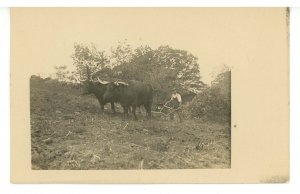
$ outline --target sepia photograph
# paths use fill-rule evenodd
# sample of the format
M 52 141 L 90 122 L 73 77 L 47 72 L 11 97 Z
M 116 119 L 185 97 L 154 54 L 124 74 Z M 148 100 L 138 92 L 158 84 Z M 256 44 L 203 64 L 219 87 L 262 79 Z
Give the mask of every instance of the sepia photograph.
M 281 76 L 282 83 L 274 82 L 281 91 L 287 91 L 288 53 L 288 35 L 289 9 L 283 8 L 36 8 L 13 8 L 11 14 L 12 43 L 11 74 L 14 118 L 26 123 L 26 135 L 22 136 L 20 130 L 12 132 L 13 141 L 20 147 L 20 142 L 15 138 L 23 136 L 26 143 L 23 150 L 26 156 L 26 169 L 34 174 L 51 170 L 64 170 L 78 172 L 75 170 L 100 170 L 107 173 L 111 170 L 156 170 L 151 172 L 164 172 L 160 170 L 188 170 L 196 176 L 198 171 L 193 170 L 220 170 L 225 182 L 238 180 L 234 178 L 225 179 L 227 173 L 238 173 L 238 168 L 247 169 L 251 166 L 268 171 L 265 166 L 270 165 L 270 171 L 272 175 L 249 175 L 250 182 L 255 182 L 259 176 L 259 182 L 284 182 L 288 180 L 287 170 L 288 152 L 288 105 L 284 99 L 288 99 L 288 93 L 283 92 L 273 100 L 278 102 L 274 117 L 268 113 L 270 119 L 280 118 L 272 134 L 283 139 L 280 151 L 284 159 L 271 164 L 267 158 L 273 158 L 272 152 L 267 151 L 275 139 L 263 140 L 268 136 L 270 127 L 254 126 L 260 122 L 265 122 L 264 111 L 274 106 L 265 102 L 265 97 L 278 90 L 272 87 L 266 88 L 267 80 L 274 80 L 276 76 Z M 15 150 L 12 159 L 17 164 L 18 152 L 23 152 Z M 285 166 L 273 174 L 278 165 Z M 260 147 L 262 152 L 267 153 L 264 159 L 260 153 Z M 247 158 L 259 159 L 252 163 Z M 267 69 L 272 66 L 274 75 Z M 255 133 L 262 127 L 261 133 Z M 17 174 L 17 168 L 11 169 Z M 210 177 L 207 182 L 214 182 Z M 253 117 L 258 119 L 252 123 Z M 21 94 L 26 94 L 23 100 Z
M 134 10 L 137 14 L 120 9 L 114 9 L 104 12 L 100 9 L 88 9 L 78 12 L 76 23 L 68 23 L 72 16 L 61 10 L 56 11 L 54 17 L 64 16 L 59 20 L 50 19 L 49 28 L 39 29 L 38 34 L 53 31 L 48 35 L 56 37 L 49 42 L 42 36 L 34 36 L 48 48 L 32 47 L 31 50 L 36 56 L 33 62 L 42 63 L 48 68 L 35 69 L 30 78 L 30 114 L 31 136 L 31 155 L 32 169 L 78 169 L 82 170 L 99 169 L 182 169 L 205 168 L 230 168 L 230 162 L 231 80 L 230 66 L 219 60 L 207 58 L 204 64 L 204 47 L 196 49 L 197 45 L 182 41 L 188 38 L 205 43 L 206 36 L 197 39 L 198 31 L 193 31 L 194 14 L 183 11 L 171 11 L 155 10 L 163 21 L 158 22 L 157 17 L 150 17 L 153 11 L 148 9 Z M 184 21 L 183 26 L 178 26 L 178 20 L 166 20 L 170 15 Z M 103 21 L 108 13 L 111 17 L 109 21 Z M 139 21 L 134 20 L 135 15 L 139 17 Z M 155 33 L 146 29 L 156 29 Z M 129 18 L 123 20 L 124 15 Z M 64 32 L 64 27 L 68 32 Z

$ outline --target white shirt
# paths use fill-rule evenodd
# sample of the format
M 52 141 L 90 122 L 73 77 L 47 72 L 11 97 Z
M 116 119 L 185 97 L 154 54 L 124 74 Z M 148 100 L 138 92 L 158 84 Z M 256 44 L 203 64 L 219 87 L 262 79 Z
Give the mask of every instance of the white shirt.
M 174 93 L 176 94 L 172 94 L 171 100 L 176 99 L 180 104 L 182 101 L 182 99 L 180 94 L 178 93 Z

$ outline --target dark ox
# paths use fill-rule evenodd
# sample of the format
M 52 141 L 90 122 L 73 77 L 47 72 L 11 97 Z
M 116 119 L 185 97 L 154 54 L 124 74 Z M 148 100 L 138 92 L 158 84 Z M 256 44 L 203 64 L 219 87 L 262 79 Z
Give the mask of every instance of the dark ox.
M 151 120 L 151 110 L 153 99 L 153 89 L 151 85 L 150 84 L 146 84 L 142 82 L 136 81 L 130 81 L 126 83 L 124 82 L 117 82 L 119 81 L 115 82 L 108 83 L 106 91 L 104 95 L 104 99 L 105 101 L 112 98 L 117 100 L 120 103 L 124 110 L 124 115 L 125 119 L 128 115 L 129 110 L 130 112 L 130 107 L 132 107 L 132 112 L 133 114 L 135 119 L 137 120 L 136 111 L 136 107 L 138 107 L 142 105 L 146 108 L 147 115 Z
M 110 103 L 111 104 L 111 108 L 114 114 L 116 112 L 115 109 L 114 102 L 116 102 L 113 97 L 104 99 L 103 97 L 106 90 L 107 86 L 109 82 L 103 81 L 102 82 L 99 78 L 98 81 L 84 81 L 84 83 L 86 91 L 84 94 L 94 94 L 96 97 L 100 105 L 102 111 L 104 114 L 104 106 L 106 103 Z

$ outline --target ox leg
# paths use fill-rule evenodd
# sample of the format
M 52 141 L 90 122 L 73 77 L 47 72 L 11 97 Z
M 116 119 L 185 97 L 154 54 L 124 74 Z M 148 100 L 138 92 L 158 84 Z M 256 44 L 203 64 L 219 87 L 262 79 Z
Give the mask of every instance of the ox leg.
M 152 117 L 151 112 L 151 105 L 147 105 L 143 106 L 145 107 L 147 114 L 148 118 L 151 120 Z
M 136 106 L 134 106 L 136 105 L 132 106 L 132 113 L 134 116 L 135 120 L 138 120 L 136 114 Z
M 104 104 L 100 103 L 101 111 L 104 115 Z
M 124 112 L 124 120 L 127 119 L 128 115 L 128 107 L 127 106 L 123 106 Z
M 101 112 L 104 113 L 104 102 L 103 104 L 99 98 L 98 97 L 98 101 L 100 105 Z
M 115 102 L 111 102 L 111 108 L 114 114 L 115 112 L 116 114 L 114 103 Z

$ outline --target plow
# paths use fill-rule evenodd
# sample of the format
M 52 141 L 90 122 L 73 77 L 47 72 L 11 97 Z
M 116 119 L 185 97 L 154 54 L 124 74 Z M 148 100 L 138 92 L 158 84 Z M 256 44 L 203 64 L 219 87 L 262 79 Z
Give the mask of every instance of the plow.
M 182 106 L 180 106 L 177 108 L 175 108 L 169 105 L 169 103 L 172 101 L 167 101 L 166 103 L 157 105 L 156 107 L 156 111 L 151 110 L 152 114 L 161 116 L 165 117 L 169 117 L 169 116 L 177 111 L 182 109 Z

